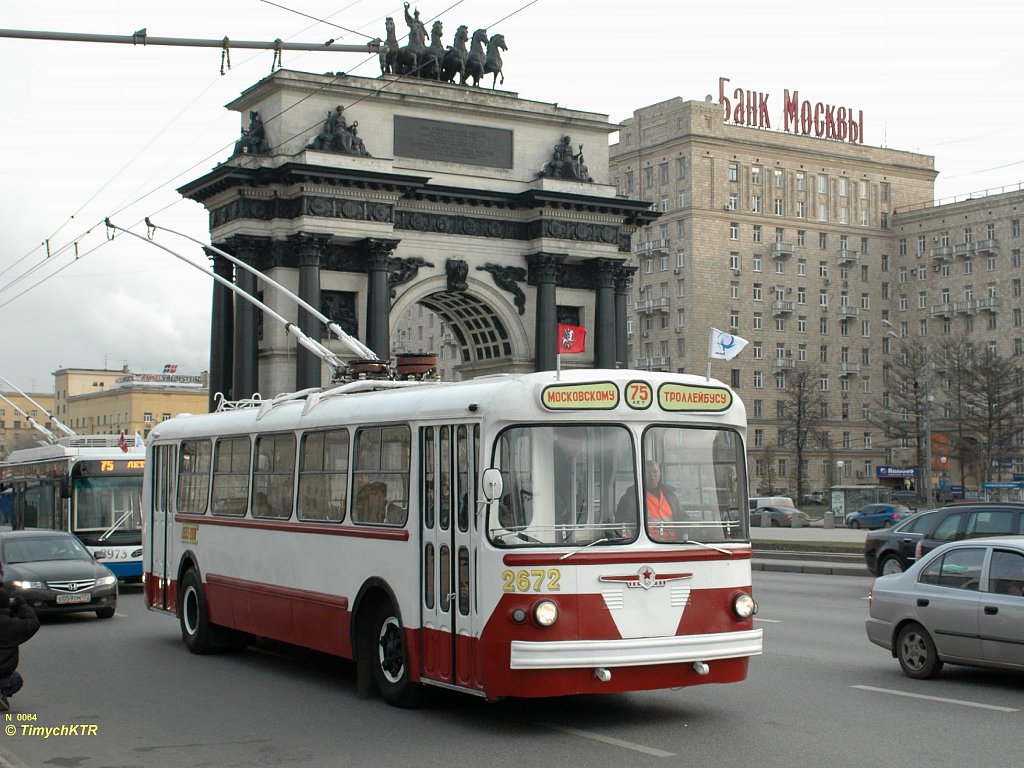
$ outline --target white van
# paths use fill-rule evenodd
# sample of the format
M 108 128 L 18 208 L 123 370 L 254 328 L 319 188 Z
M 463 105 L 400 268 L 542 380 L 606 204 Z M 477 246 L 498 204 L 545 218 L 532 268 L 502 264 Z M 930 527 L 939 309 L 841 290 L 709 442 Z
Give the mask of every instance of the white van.
M 751 497 L 749 500 L 749 508 L 751 512 L 765 506 L 778 506 L 783 507 L 796 508 L 796 506 L 791 498 L 779 496 L 772 496 L 768 497 Z

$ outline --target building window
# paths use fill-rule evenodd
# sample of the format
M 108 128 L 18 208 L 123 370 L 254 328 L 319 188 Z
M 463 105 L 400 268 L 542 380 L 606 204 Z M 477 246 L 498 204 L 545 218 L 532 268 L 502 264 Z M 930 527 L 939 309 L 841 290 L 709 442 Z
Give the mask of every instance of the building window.
M 739 167 L 738 163 L 733 162 L 728 164 L 728 177 L 730 182 L 739 182 Z
M 751 167 L 751 183 L 759 185 L 762 183 L 761 178 L 761 167 L 756 165 Z
M 153 422 L 153 416 L 151 412 L 145 412 L 143 416 L 143 421 L 148 424 Z
M 730 222 L 729 227 L 729 240 L 739 240 L 739 226 L 738 222 Z

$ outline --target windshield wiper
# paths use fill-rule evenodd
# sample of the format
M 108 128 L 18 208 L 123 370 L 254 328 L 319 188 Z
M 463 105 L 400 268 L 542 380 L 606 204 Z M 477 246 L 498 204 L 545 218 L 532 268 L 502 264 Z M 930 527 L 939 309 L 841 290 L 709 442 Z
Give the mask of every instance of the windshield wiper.
M 736 553 L 732 550 L 705 543 L 692 539 L 686 538 L 682 543 L 694 544 L 732 556 Z
M 575 554 L 593 546 L 611 541 L 609 537 L 603 537 L 605 538 L 598 539 L 569 552 L 559 557 L 559 561 L 565 560 Z
M 100 535 L 98 541 L 104 541 L 108 538 L 129 519 L 134 515 L 134 509 L 130 509 L 126 511 L 115 521 L 113 525 Z

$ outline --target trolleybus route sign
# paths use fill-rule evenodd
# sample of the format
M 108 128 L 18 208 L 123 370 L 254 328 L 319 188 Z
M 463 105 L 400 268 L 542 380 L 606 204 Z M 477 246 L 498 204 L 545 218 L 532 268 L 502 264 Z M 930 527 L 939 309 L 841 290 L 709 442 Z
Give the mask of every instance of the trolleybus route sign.
M 546 386 L 542 391 L 541 398 L 542 405 L 551 410 L 611 410 L 618 406 L 620 397 L 618 387 L 612 382 L 595 382 L 578 384 L 558 384 Z

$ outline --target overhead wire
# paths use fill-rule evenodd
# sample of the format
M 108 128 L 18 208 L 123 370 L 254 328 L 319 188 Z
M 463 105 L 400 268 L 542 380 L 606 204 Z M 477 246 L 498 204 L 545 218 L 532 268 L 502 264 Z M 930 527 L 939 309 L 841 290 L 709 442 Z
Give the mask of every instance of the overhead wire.
M 104 218 L 115 216 L 159 191 L 183 175 L 192 171 L 198 166 L 207 162 L 235 144 L 233 140 L 176 174 L 168 180 L 117 209 Z M 37 267 L 44 265 L 55 256 L 61 255 L 66 251 L 74 247 L 77 251 L 78 242 L 92 231 L 104 221 L 100 220 L 93 224 L 83 233 L 48 255 L 48 259 L 5 286 L 0 286 L 0 295 L 7 291 L 23 278 L 34 272 Z M 286 107 L 267 119 L 268 123 L 277 119 L 306 100 L 328 88 L 347 74 L 340 72 L 333 77 L 294 103 Z M 23 295 L 28 291 L 36 287 L 83 257 L 90 254 L 103 247 L 110 241 L 104 241 L 82 254 L 77 254 L 75 259 L 20 293 L 0 304 L 0 308 Z M 262 2 L 325 24 L 336 27 L 350 33 L 357 34 L 373 39 L 364 33 L 348 29 L 329 21 L 300 12 L 269 0 L 260 0 Z M 412 79 L 406 75 L 401 75 L 392 80 L 387 82 L 367 95 L 358 98 L 349 104 L 349 108 L 368 99 L 375 97 L 395 82 Z M 278 149 L 302 135 L 317 128 L 320 124 L 320 120 L 275 145 L 271 150 Z M 524 5 L 498 20 L 489 24 L 484 28 L 490 28 L 516 15 L 539 1 L 531 0 Z M 69 221 L 82 210 L 112 182 L 116 175 L 95 193 L 68 219 Z M 434 16 L 427 19 L 425 23 L 435 20 L 443 14 L 447 13 L 462 4 L 466 0 L 458 0 Z M 179 113 L 176 120 L 217 82 L 217 78 L 208 86 Z M 48 239 L 34 248 L 14 264 L 19 263 L 43 246 L 48 244 Z M 174 120 L 162 129 L 157 136 L 147 144 L 143 151 L 167 131 Z M 369 56 L 349 70 L 357 69 L 367 63 L 374 60 L 377 56 Z M 165 211 L 183 201 L 179 199 L 172 202 L 160 209 L 156 213 Z M 121 172 L 139 157 L 139 152 L 123 167 Z M 336 12 L 340 13 L 361 1 L 357 1 Z M 242 63 L 247 64 L 260 55 L 256 54 Z M 137 226 L 142 223 L 141 219 L 131 226 Z M 300 34 L 314 24 L 294 34 Z M 65 221 L 57 231 L 65 226 Z M 409 38 L 407 33 L 402 39 Z M 4 272 L 9 271 L 9 266 Z

